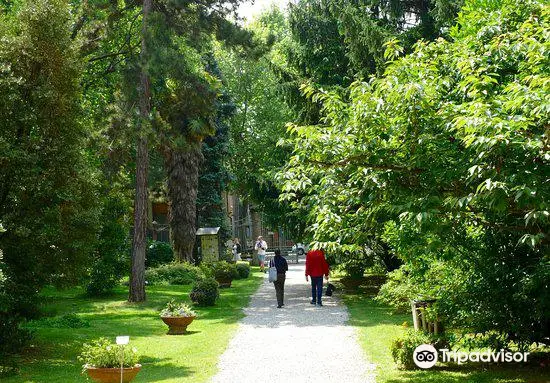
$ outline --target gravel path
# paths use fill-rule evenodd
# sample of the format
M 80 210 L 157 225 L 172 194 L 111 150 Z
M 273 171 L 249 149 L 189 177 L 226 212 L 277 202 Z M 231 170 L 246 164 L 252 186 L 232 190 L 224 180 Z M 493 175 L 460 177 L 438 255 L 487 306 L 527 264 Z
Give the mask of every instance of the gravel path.
M 246 382 L 262 383 L 267 382 L 315 382 L 374 383 L 374 366 L 368 363 L 357 341 L 356 333 L 353 327 L 346 325 L 348 317 L 347 308 L 335 297 L 323 297 L 323 307 L 316 307 L 309 304 L 311 290 L 304 278 L 304 264 L 289 265 L 285 286 L 285 307 L 277 310 L 274 286 L 265 279 L 264 283 L 253 296 L 249 306 L 245 310 L 246 317 L 241 321 L 238 331 L 221 357 L 218 364 L 219 372 L 213 379 L 213 383 Z

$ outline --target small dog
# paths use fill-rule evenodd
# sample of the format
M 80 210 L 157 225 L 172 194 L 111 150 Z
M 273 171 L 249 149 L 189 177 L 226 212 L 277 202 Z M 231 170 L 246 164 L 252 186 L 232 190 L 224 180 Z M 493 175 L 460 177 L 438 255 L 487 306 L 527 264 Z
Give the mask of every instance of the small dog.
M 334 285 L 328 282 L 325 294 L 327 296 L 332 296 L 333 293 L 336 289 Z

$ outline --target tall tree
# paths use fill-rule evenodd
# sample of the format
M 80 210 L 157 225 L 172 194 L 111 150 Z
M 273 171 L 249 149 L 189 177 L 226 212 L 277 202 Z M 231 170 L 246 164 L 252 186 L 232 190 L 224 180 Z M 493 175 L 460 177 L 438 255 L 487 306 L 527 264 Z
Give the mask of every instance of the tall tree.
M 82 110 L 79 104 L 82 67 L 80 59 L 78 42 L 71 39 L 72 16 L 68 1 L 60 0 L 17 1 L 9 14 L 0 13 L 0 126 L 0 215 L 5 232 L 0 233 L 0 248 L 4 251 L 0 266 L 5 279 L 1 287 L 10 299 L 0 303 L 0 323 L 14 323 L 4 318 L 36 315 L 36 296 L 40 288 L 48 283 L 69 284 L 78 282 L 86 272 L 98 228 L 98 175 L 86 150 L 89 136 L 82 122 Z M 12 327 L 1 325 L 0 340 L 10 339 Z
M 129 302 L 140 302 L 146 299 L 144 274 L 145 268 L 146 242 L 146 233 L 148 214 L 148 158 L 149 150 L 147 137 L 151 111 L 151 102 L 150 81 L 148 71 L 149 54 L 148 49 L 148 24 L 153 0 L 144 0 L 142 8 L 142 34 L 140 61 L 140 73 L 139 104 L 140 114 L 137 137 L 136 170 L 136 186 L 134 208 L 134 227 L 129 296 Z
M 399 272 L 410 285 L 421 289 L 406 290 L 404 300 L 416 299 L 418 293 L 441 298 L 433 308 L 448 325 L 488 335 L 493 331 L 501 342 L 518 342 L 525 346 L 533 342 L 547 342 L 549 305 L 547 287 L 550 271 L 548 234 L 550 230 L 548 128 L 549 45 L 544 33 L 550 24 L 550 9 L 545 2 L 536 0 L 520 5 L 514 1 L 467 0 L 449 41 L 442 39 L 429 43 L 418 43 L 411 54 L 397 58 L 402 50 L 393 42 L 387 46 L 386 58 L 391 61 L 382 77 L 352 84 L 347 91 L 349 99 L 338 93 L 306 86 L 303 93 L 322 105 L 323 118 L 318 125 L 292 126 L 294 153 L 283 176 L 288 197 L 292 200 L 298 192 L 307 196 L 299 202 L 311 208 L 309 226 L 314 228 L 315 239 L 329 247 L 360 251 L 371 235 L 376 234 L 388 243 L 405 264 Z
M 211 43 L 215 39 L 223 40 L 228 45 L 254 46 L 250 33 L 243 31 L 233 23 L 225 19 L 226 14 L 234 9 L 239 1 L 208 1 L 204 3 L 158 3 L 154 13 L 155 29 L 152 38 L 156 43 L 152 53 L 151 74 L 154 89 L 153 102 L 155 112 L 154 121 L 158 138 L 158 145 L 164 157 L 170 203 L 170 229 L 176 260 L 192 262 L 196 228 L 196 206 L 199 170 L 203 159 L 201 149 L 204 138 L 215 133 L 216 102 L 221 82 L 207 71 L 203 55 L 212 49 Z

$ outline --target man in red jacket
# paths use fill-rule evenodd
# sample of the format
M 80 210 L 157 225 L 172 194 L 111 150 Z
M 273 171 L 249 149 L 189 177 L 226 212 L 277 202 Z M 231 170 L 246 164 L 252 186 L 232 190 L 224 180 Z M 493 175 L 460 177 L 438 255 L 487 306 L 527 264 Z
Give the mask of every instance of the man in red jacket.
M 328 282 L 329 276 L 329 267 L 324 255 L 324 251 L 320 249 L 317 250 L 311 250 L 307 253 L 306 258 L 305 277 L 308 282 L 308 276 L 311 277 L 312 295 L 312 299 L 310 303 L 318 306 L 322 306 L 323 274 Z

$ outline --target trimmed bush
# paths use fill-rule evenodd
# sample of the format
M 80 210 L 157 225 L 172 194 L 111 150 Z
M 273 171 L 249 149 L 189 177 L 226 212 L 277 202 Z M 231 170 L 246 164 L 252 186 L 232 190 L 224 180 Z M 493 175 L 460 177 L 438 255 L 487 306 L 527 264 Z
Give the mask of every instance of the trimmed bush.
M 250 265 L 247 263 L 238 263 L 237 262 L 236 267 L 239 277 L 238 279 L 245 279 L 249 277 L 250 271 Z
M 172 263 L 174 260 L 174 256 L 172 248 L 170 243 L 163 242 L 159 241 L 152 241 L 147 248 L 146 257 L 146 268 L 155 268 L 161 265 Z
M 176 262 L 168 264 L 162 265 L 158 267 L 146 270 L 145 276 L 146 280 L 149 284 L 160 284 L 185 285 L 191 284 L 204 277 L 204 274 L 199 267 L 197 267 L 188 263 L 179 263 Z
M 224 281 L 231 281 L 235 279 L 239 279 L 239 273 L 235 264 L 224 261 L 220 261 L 218 262 L 213 262 L 204 266 L 210 270 L 205 273 L 210 276 L 211 276 L 217 280 Z
M 218 283 L 215 279 L 211 278 L 206 278 L 196 282 L 193 287 L 190 293 L 190 297 L 192 301 L 196 304 L 200 306 L 211 306 L 215 305 L 215 303 L 219 296 L 219 287 Z

